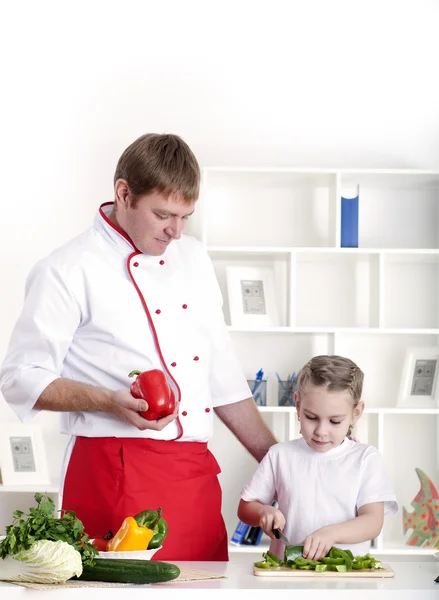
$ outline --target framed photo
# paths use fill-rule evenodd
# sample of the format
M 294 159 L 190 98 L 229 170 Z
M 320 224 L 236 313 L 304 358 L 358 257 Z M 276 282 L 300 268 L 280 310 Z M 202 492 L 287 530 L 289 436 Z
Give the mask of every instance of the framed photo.
M 439 359 L 439 347 L 416 347 L 407 349 L 402 375 L 398 406 L 421 408 L 435 407 L 438 405 Z
M 276 302 L 274 278 L 273 270 L 267 267 L 233 267 L 226 267 L 227 286 L 231 321 L 232 326 L 255 328 L 262 327 L 279 326 L 278 308 Z
M 38 425 L 33 425 L 9 423 L 0 427 L 0 465 L 1 483 L 6 486 L 41 484 L 50 484 L 50 479 L 48 471 L 44 446 L 41 429 Z

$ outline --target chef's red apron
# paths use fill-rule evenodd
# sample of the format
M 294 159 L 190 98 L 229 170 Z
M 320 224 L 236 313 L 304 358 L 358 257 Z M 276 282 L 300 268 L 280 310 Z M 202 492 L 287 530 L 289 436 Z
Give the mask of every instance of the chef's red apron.
M 75 511 L 90 538 L 104 536 L 110 529 L 114 534 L 127 516 L 132 516 L 144 510 L 162 508 L 169 530 L 161 549 L 154 555 L 154 559 L 168 561 L 228 561 L 227 534 L 221 513 L 222 493 L 217 476 L 220 471 L 219 465 L 207 447 L 207 443 L 166 441 L 137 438 L 95 438 L 77 437 L 67 469 L 61 508 Z

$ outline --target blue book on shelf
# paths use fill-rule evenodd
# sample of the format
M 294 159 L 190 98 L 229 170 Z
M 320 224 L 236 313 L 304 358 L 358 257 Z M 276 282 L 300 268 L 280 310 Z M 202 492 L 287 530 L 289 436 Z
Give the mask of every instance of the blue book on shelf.
M 231 539 L 231 543 L 235 544 L 239 544 L 238 545 L 242 543 L 249 528 L 249 525 L 246 524 L 240 521 L 239 520 Z
M 359 191 L 356 197 L 352 198 L 341 198 L 341 247 L 352 248 L 358 248 L 358 231 L 359 209 Z

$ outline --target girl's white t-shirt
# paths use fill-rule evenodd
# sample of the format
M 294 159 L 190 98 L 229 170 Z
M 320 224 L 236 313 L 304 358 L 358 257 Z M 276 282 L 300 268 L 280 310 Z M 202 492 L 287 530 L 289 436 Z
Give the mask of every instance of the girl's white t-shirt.
M 398 506 L 394 492 L 386 473 L 382 456 L 375 447 L 354 441 L 346 438 L 341 445 L 324 453 L 316 452 L 308 446 L 304 438 L 293 440 L 273 445 L 259 465 L 251 480 L 245 485 L 241 493 L 241 498 L 245 501 L 256 500 L 269 506 L 275 499 L 286 520 L 284 532 L 291 545 L 302 544 L 307 535 L 324 526 L 344 522 L 356 517 L 358 509 L 365 504 L 376 502 L 384 502 L 384 515 L 391 515 L 397 512 Z M 370 541 L 356 544 L 336 544 L 342 548 L 348 548 L 356 555 L 363 555 L 370 551 Z M 283 558 L 284 544 L 279 540 L 272 540 L 270 550 L 278 556 Z

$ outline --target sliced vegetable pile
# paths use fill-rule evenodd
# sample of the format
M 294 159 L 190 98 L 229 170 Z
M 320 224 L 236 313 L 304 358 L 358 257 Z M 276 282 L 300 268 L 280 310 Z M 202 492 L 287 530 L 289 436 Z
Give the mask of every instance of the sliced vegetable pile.
M 335 546 L 331 548 L 327 556 L 322 558 L 318 561 L 307 559 L 303 557 L 303 545 L 285 546 L 284 561 L 269 551 L 262 553 L 264 561 L 254 563 L 254 567 L 265 569 L 285 567 L 290 569 L 309 570 L 314 570 L 315 572 L 336 571 L 342 573 L 353 570 L 371 569 L 384 569 L 379 561 L 369 554 L 362 556 L 354 556 L 350 550 L 343 550 Z

